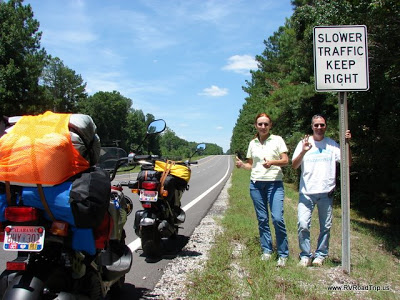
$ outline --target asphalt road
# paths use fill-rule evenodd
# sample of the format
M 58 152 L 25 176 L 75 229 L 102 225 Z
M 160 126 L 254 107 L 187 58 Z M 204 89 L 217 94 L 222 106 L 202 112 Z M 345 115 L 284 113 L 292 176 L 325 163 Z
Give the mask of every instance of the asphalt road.
M 177 239 L 164 241 L 165 250 L 161 259 L 154 261 L 148 261 L 142 254 L 140 242 L 133 230 L 134 212 L 130 215 L 125 228 L 127 235 L 127 241 L 133 240 L 129 244 L 134 256 L 133 264 L 131 270 L 126 277 L 126 281 L 121 294 L 120 299 L 141 299 L 145 294 L 153 289 L 161 277 L 165 267 L 187 243 L 195 228 L 206 214 L 218 196 L 232 171 L 233 165 L 231 156 L 210 156 L 199 161 L 198 165 L 191 165 L 192 175 L 189 183 L 190 187 L 189 191 L 185 192 L 181 200 L 181 206 L 186 212 L 186 221 L 181 225 Z M 134 204 L 134 211 L 142 208 L 137 197 L 139 196 L 130 194 Z
M 127 237 L 126 241 L 130 248 L 133 254 L 133 261 L 132 268 L 126 276 L 125 284 L 122 289 L 119 299 L 127 299 L 131 300 L 144 298 L 146 293 L 154 289 L 155 286 L 161 277 L 166 266 L 179 252 L 185 246 L 189 239 L 195 228 L 206 214 L 218 196 L 232 171 L 233 167 L 231 156 L 226 155 L 222 156 L 210 156 L 200 160 L 198 164 L 191 166 L 192 173 L 190 182 L 189 183 L 190 189 L 185 192 L 181 200 L 182 206 L 186 213 L 186 221 L 182 224 L 177 238 L 173 240 L 167 240 L 163 241 L 164 250 L 163 255 L 160 259 L 151 261 L 147 260 L 142 254 L 140 241 L 134 232 L 133 227 L 135 211 L 142 209 L 137 195 L 131 193 L 129 189 L 124 188 L 124 193 L 132 199 L 134 204 L 134 208 L 132 213 L 128 218 L 125 228 Z M 0 256 L 0 270 L 4 270 L 6 261 L 15 258 L 15 253 L 11 252 L 7 253 L 1 249 L 2 253 Z M 114 179 L 122 181 L 130 178 L 122 175 Z M 131 179 L 135 179 L 136 174 L 131 174 Z

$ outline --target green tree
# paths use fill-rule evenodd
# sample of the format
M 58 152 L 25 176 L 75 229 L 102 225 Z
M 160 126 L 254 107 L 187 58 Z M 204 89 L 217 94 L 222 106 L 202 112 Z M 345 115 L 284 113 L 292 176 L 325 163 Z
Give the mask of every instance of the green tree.
M 98 92 L 81 101 L 79 107 L 80 112 L 90 115 L 93 119 L 97 127 L 97 131 L 103 145 L 108 145 L 119 146 L 125 149 L 128 149 L 130 145 L 127 145 L 128 137 L 127 131 L 128 121 L 128 116 L 132 111 L 131 107 L 132 103 L 132 100 L 123 96 L 117 91 L 111 92 Z
M 64 65 L 62 61 L 57 57 L 53 58 L 49 55 L 48 61 L 44 68 L 41 79 L 41 84 L 44 86 L 52 104 L 51 109 L 55 112 L 77 112 L 79 102 L 88 97 L 85 91 L 86 85 L 83 81 L 82 77 Z
M 191 152 L 189 142 L 183 139 L 176 136 L 175 132 L 168 128 L 167 128 L 165 132 L 161 136 L 160 145 L 163 156 L 165 156 L 171 159 L 178 160 L 186 158 L 190 156 Z
M 45 50 L 40 48 L 41 32 L 38 31 L 39 27 L 39 22 L 33 18 L 33 13 L 30 5 L 24 6 L 21 0 L 10 0 L 6 2 L 0 2 L 0 113 L 7 115 L 17 115 L 41 111 L 41 104 L 43 101 L 43 90 L 39 85 L 39 78 L 45 63 L 46 55 Z
M 263 110 L 271 115 L 273 123 L 273 133 L 281 135 L 288 144 L 290 152 L 305 133 L 310 133 L 310 118 L 316 113 L 322 113 L 328 116 L 329 130 L 326 135 L 338 139 L 338 120 L 337 93 L 315 93 L 314 88 L 313 59 L 313 30 L 314 26 L 364 24 L 368 27 L 369 64 L 370 70 L 370 90 L 366 92 L 352 92 L 348 93 L 349 115 L 349 127 L 353 134 L 352 144 L 353 162 L 351 169 L 351 197 L 353 205 L 371 216 L 383 218 L 391 222 L 398 222 L 397 216 L 400 212 L 400 154 L 396 146 L 400 139 L 400 133 L 397 129 L 400 125 L 400 44 L 400 2 L 389 0 L 378 1 L 372 0 L 338 1 L 298 0 L 292 2 L 295 8 L 293 16 L 264 43 L 266 47 L 262 54 L 256 57 L 260 69 L 252 73 L 252 78 L 244 88 L 248 95 L 236 123 L 231 140 L 231 152 L 244 151 L 247 146 L 241 146 L 244 140 L 249 140 L 254 132 L 253 125 L 255 114 Z M 289 168 L 284 168 L 286 180 L 297 182 L 295 173 Z
M 206 148 L 205 150 L 200 152 L 199 154 L 202 155 L 221 155 L 223 154 L 223 150 L 222 147 L 218 146 L 217 144 L 211 143 L 206 143 Z M 198 143 L 197 142 L 195 146 L 197 146 Z
M 146 123 L 146 119 L 144 114 L 142 110 L 134 110 L 128 114 L 127 121 L 127 145 L 130 151 L 138 151 L 145 136 L 147 127 Z
M 146 140 L 146 147 L 147 151 L 149 154 L 153 154 L 162 155 L 162 154 L 160 146 L 160 135 L 158 134 L 149 134 Z M 155 120 L 155 117 L 151 114 L 146 114 L 146 131 L 150 123 Z

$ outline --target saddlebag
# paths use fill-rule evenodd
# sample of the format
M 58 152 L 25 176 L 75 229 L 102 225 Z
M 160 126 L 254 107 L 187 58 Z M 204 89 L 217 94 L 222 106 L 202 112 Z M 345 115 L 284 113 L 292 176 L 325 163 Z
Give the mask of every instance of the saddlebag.
M 76 226 L 80 228 L 95 228 L 100 225 L 108 208 L 110 202 L 111 184 L 108 172 L 104 171 L 103 169 L 92 167 L 89 171 L 83 172 L 73 177 L 71 190 L 69 195 L 72 212 Z
M 159 172 L 164 172 L 168 170 L 169 174 L 173 175 L 186 181 L 187 182 L 189 182 L 191 175 L 191 169 L 186 166 L 173 161 L 169 161 L 165 162 L 161 161 L 156 161 L 155 164 L 154 170 L 158 171 Z
M 75 176 L 69 180 L 60 184 L 49 187 L 43 187 L 43 190 L 46 202 L 51 213 L 56 220 L 64 221 L 78 228 L 97 228 L 102 222 L 110 202 L 110 180 L 107 172 L 99 168 L 92 167 L 90 169 Z M 35 207 L 44 210 L 47 217 L 51 219 L 44 206 L 37 187 L 21 187 L 22 191 L 17 204 Z M 0 194 L 0 221 L 4 221 L 4 209 L 7 205 L 5 194 Z
M 173 175 L 169 174 L 166 178 L 164 182 L 164 189 L 168 190 L 169 191 L 172 189 L 182 190 L 186 190 L 187 186 L 187 181 L 183 179 Z
M 139 187 L 141 187 L 141 184 L 145 181 L 160 181 L 161 175 L 161 173 L 157 171 L 153 170 L 143 170 L 139 172 L 137 176 L 137 180 L 139 183 Z

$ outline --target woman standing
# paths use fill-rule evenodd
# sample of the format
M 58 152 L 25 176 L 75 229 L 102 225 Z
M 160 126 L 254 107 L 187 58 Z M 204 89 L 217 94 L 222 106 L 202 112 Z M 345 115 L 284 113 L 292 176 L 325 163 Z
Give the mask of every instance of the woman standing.
M 258 221 L 261 247 L 263 252 L 261 259 L 266 260 L 271 259 L 273 250 L 271 233 L 269 225 L 269 219 L 268 204 L 271 212 L 272 222 L 274 226 L 276 235 L 277 252 L 279 257 L 277 266 L 284 267 L 289 253 L 285 222 L 283 216 L 284 208 L 283 204 L 284 198 L 283 174 L 280 167 L 288 165 L 288 149 L 282 137 L 275 135 L 269 133 L 272 126 L 271 118 L 265 113 L 261 113 L 256 116 L 255 123 L 255 127 L 257 131 L 256 137 L 250 141 L 246 157 L 247 161 L 245 163 L 236 157 L 236 167 L 251 170 L 250 185 L 250 194 L 253 201 Z

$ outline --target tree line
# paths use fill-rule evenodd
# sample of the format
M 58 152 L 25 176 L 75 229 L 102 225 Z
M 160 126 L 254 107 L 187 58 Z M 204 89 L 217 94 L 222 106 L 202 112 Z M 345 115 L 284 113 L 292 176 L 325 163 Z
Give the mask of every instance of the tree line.
M 151 114 L 144 114 L 142 110 L 133 108 L 131 99 L 123 96 L 118 91 L 108 92 L 101 91 L 89 96 L 86 92 L 86 84 L 80 75 L 66 66 L 60 58 L 51 56 L 40 44 L 42 34 L 39 30 L 39 21 L 34 18 L 34 14 L 30 5 L 24 5 L 22 0 L 0 1 L 0 117 L 20 115 L 34 115 L 50 111 L 62 113 L 81 113 L 91 115 L 97 127 L 97 131 L 103 146 L 119 146 L 128 152 L 137 150 L 146 135 L 147 125 L 157 118 Z M 146 139 L 144 149 L 152 154 L 157 154 L 178 159 L 187 158 L 195 148 L 197 143 L 187 141 L 178 137 L 172 129 L 168 128 L 163 134 Z M 215 144 L 208 143 L 204 155 L 216 155 L 223 154 L 222 147 Z
M 351 205 L 371 218 L 377 218 L 399 226 L 400 204 L 400 153 L 397 148 L 400 140 L 400 64 L 400 2 L 388 0 L 332 0 L 328 1 L 312 0 L 292 0 L 293 14 L 274 34 L 264 41 L 265 49 L 261 54 L 257 55 L 258 69 L 252 72 L 251 80 L 246 81 L 243 88 L 247 95 L 234 128 L 231 140 L 231 152 L 245 156 L 248 143 L 254 136 L 254 118 L 258 112 L 266 112 L 272 117 L 273 125 L 272 132 L 282 136 L 287 143 L 291 157 L 296 145 L 304 135 L 312 133 L 310 126 L 312 116 L 318 113 L 327 116 L 328 129 L 326 134 L 338 141 L 339 134 L 338 109 L 338 93 L 328 92 L 324 93 L 316 92 L 314 86 L 313 51 L 313 27 L 318 26 L 341 25 L 367 25 L 368 36 L 370 89 L 366 92 L 348 92 L 348 116 L 349 128 L 352 133 L 351 147 L 353 162 L 350 169 L 351 191 Z M 284 170 L 286 181 L 297 184 L 299 173 L 287 166 Z

